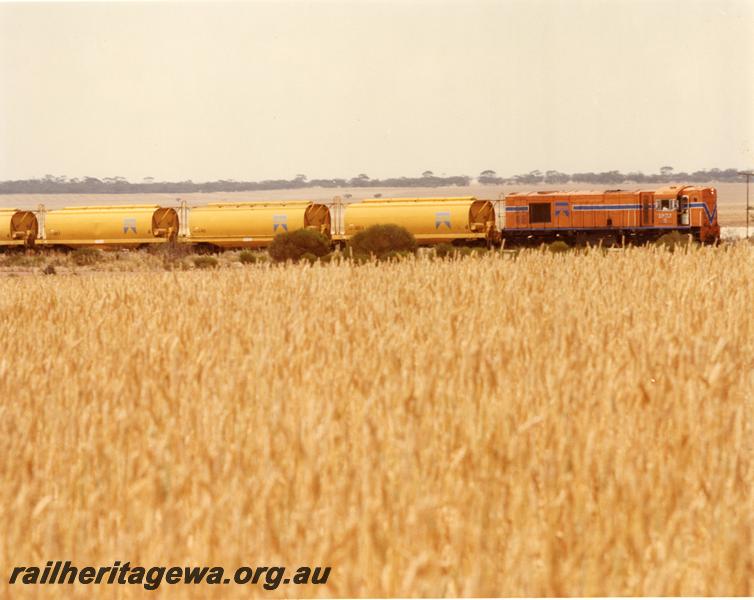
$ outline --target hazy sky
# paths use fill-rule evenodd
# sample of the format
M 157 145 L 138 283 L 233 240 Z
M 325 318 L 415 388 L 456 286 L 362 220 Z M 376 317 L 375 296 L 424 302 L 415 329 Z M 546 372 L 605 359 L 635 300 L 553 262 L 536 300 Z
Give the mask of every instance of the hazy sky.
M 68 3 L 0 4 L 0 179 L 55 175 L 193 180 L 287 178 L 302 172 L 310 177 L 417 175 L 428 168 L 436 173 L 476 175 L 488 167 L 508 176 L 535 169 L 657 171 L 662 164 L 690 170 L 709 167 L 754 167 L 754 0 L 418 1 L 351 1 L 210 3 Z

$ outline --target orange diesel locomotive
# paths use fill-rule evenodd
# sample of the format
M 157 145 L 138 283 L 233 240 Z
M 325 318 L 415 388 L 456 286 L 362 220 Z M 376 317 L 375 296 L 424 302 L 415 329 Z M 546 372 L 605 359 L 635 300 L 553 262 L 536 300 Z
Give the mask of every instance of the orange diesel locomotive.
M 592 191 L 513 193 L 505 197 L 505 224 L 501 235 L 512 243 L 538 243 L 560 239 L 570 243 L 593 243 L 601 241 L 606 245 L 652 241 L 671 231 L 685 233 L 704 243 L 713 243 L 719 240 L 720 230 L 717 219 L 717 195 L 714 187 L 671 186 L 651 191 L 610 190 L 603 192 Z

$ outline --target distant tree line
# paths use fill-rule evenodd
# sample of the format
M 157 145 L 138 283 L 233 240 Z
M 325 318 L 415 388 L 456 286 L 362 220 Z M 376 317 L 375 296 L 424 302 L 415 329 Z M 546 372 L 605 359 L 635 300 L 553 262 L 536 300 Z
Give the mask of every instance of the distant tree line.
M 41 178 L 5 181 L 0 181 L 0 194 L 29 193 L 164 193 L 221 192 L 307 188 L 311 187 L 334 188 L 371 188 L 468 186 L 476 179 L 478 183 L 491 185 L 514 184 L 526 185 L 590 184 L 613 185 L 626 183 L 647 184 L 666 183 L 675 181 L 692 183 L 713 181 L 724 182 L 742 181 L 737 169 L 712 169 L 695 171 L 691 173 L 674 171 L 671 166 L 663 166 L 657 174 L 644 174 L 640 172 L 623 173 L 617 170 L 601 172 L 565 173 L 553 170 L 541 171 L 535 170 L 528 173 L 509 176 L 499 176 L 494 170 L 484 170 L 475 178 L 466 175 L 438 176 L 431 171 L 426 171 L 419 177 L 401 177 L 374 179 L 363 173 L 351 178 L 311 179 L 301 173 L 292 179 L 279 179 L 255 181 L 239 181 L 228 179 L 209 182 L 194 182 L 190 180 L 175 182 L 159 182 L 147 176 L 140 182 L 132 182 L 121 176 L 99 178 L 87 176 L 82 178 L 48 175 Z
M 647 183 L 651 184 L 677 182 L 701 183 L 713 181 L 720 182 L 741 182 L 739 170 L 734 168 L 722 169 L 715 168 L 690 172 L 676 172 L 671 166 L 663 166 L 657 174 L 646 174 L 636 171 L 625 173 L 616 170 L 600 172 L 578 172 L 570 174 L 564 173 L 554 170 L 541 171 L 535 170 L 525 174 L 521 174 L 510 177 L 501 177 L 491 170 L 482 171 L 477 180 L 480 184 L 514 184 L 529 185 L 544 184 L 548 185 L 574 183 L 607 184 L 611 185 L 615 184 L 632 183 L 640 184 Z

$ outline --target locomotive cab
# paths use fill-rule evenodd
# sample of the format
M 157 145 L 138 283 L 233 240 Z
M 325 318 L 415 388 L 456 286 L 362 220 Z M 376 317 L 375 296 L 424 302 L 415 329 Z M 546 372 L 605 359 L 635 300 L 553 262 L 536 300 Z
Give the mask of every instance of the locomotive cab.
M 680 223 L 680 205 L 678 196 L 673 189 L 659 191 L 655 193 L 654 220 L 654 226 L 662 228 L 675 227 Z
M 654 195 L 655 200 L 654 209 L 654 228 L 671 228 L 686 231 L 693 234 L 699 241 L 710 243 L 719 240 L 720 229 L 717 219 L 717 195 L 716 188 L 688 186 L 670 186 L 656 191 Z

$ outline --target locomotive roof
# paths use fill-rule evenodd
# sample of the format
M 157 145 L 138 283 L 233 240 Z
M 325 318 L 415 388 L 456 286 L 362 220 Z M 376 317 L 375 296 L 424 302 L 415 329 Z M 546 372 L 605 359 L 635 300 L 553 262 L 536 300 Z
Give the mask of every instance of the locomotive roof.
M 524 196 L 529 197 L 555 196 L 574 195 L 599 195 L 616 193 L 614 194 L 627 194 L 636 193 L 640 190 L 609 189 L 611 190 L 570 190 L 552 191 L 516 192 L 509 193 L 507 196 L 516 196 L 520 197 Z

